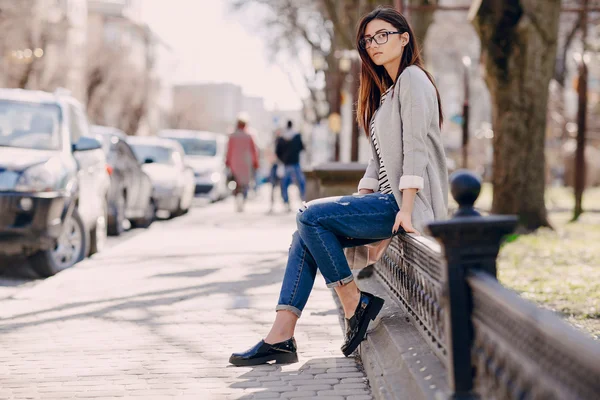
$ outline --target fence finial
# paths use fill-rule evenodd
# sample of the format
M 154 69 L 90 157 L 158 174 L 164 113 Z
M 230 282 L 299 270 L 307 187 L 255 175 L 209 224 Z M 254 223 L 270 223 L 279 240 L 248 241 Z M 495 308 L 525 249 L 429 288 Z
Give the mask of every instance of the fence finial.
M 454 172 L 450 178 L 451 194 L 460 207 L 454 215 L 455 219 L 457 217 L 482 216 L 473 206 L 480 193 L 481 187 L 481 180 L 477 175 L 470 171 L 462 169 Z

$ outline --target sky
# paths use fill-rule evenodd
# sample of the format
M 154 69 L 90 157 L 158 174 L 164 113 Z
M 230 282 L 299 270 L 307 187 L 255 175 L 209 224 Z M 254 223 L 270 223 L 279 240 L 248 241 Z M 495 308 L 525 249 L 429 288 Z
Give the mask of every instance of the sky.
M 231 12 L 228 0 L 143 0 L 142 17 L 159 36 L 172 48 L 177 61 L 177 66 L 173 74 L 174 83 L 228 82 L 240 85 L 246 95 L 264 97 L 267 108 L 290 109 L 301 109 L 300 96 L 289 81 L 288 76 L 280 67 L 269 62 L 265 38 L 252 32 L 251 24 L 242 24 L 243 14 Z

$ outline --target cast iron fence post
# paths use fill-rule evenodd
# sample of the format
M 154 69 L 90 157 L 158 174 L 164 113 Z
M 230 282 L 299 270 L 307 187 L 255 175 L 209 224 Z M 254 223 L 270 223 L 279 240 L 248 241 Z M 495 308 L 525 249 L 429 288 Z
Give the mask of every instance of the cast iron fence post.
M 474 174 L 463 169 L 454 173 L 450 178 L 452 195 L 459 205 L 459 209 L 452 219 L 428 224 L 428 230 L 441 244 L 446 266 L 444 270 L 443 305 L 446 318 L 446 332 L 448 355 L 448 373 L 449 385 L 453 392 L 450 398 L 464 400 L 477 398 L 473 393 L 473 372 L 471 358 L 471 350 L 473 338 L 471 320 L 471 295 L 466 279 L 470 269 L 482 270 L 496 277 L 496 261 L 502 238 L 513 231 L 517 223 L 517 218 L 513 216 L 492 216 L 484 217 L 472 207 L 480 192 L 481 186 L 480 179 Z

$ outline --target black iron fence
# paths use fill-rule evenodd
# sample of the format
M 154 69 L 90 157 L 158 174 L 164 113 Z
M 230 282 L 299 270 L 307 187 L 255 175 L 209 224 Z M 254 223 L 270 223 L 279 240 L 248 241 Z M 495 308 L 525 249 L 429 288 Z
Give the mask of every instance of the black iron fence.
M 438 239 L 441 249 L 423 239 L 406 236 L 397 237 L 375 268 L 379 276 L 396 296 L 425 340 L 446 366 L 452 399 L 544 399 L 600 399 L 600 344 L 569 326 L 557 316 L 532 304 L 501 285 L 496 278 L 496 261 L 502 238 L 513 231 L 517 223 L 515 217 L 497 216 L 482 217 L 472 208 L 481 188 L 479 178 L 468 172 L 462 171 L 453 175 L 451 182 L 452 194 L 460 207 L 453 219 L 429 224 L 430 235 Z
M 413 325 L 419 330 L 430 346 L 441 360 L 445 361 L 447 354 L 445 335 L 444 309 L 442 303 L 443 262 L 439 252 L 439 246 L 436 248 L 426 241 L 409 236 L 405 236 L 398 240 L 394 240 L 376 267 L 378 274 L 396 296 L 406 310 Z

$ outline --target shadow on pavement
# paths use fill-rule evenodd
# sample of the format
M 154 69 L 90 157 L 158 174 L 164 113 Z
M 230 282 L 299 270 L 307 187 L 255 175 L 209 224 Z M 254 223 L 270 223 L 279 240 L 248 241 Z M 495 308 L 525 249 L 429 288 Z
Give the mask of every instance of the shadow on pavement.
M 43 330 L 45 325 L 49 325 L 81 319 L 102 319 L 108 322 L 127 322 L 144 327 L 167 344 L 182 348 L 191 353 L 200 353 L 202 349 L 197 348 L 197 342 L 182 342 L 179 338 L 169 335 L 157 328 L 172 323 L 160 321 L 165 316 L 164 312 L 154 311 L 178 303 L 218 294 L 252 297 L 246 291 L 279 282 L 284 268 L 279 264 L 273 262 L 272 253 L 268 257 L 259 261 L 268 267 L 264 272 L 245 275 L 243 279 L 234 282 L 230 281 L 213 282 L 164 290 L 146 292 L 133 295 L 108 298 L 96 301 L 85 301 L 69 303 L 36 311 L 19 314 L 0 319 L 0 337 L 4 333 L 13 333 L 17 330 L 35 326 L 38 330 Z M 166 274 L 154 276 L 160 278 L 178 276 L 183 278 L 207 276 L 213 273 L 218 269 L 210 269 L 205 271 L 199 270 L 192 270 L 180 272 L 176 274 Z M 133 310 L 145 315 L 141 318 L 129 319 L 110 314 Z M 256 322 L 254 317 L 258 314 L 249 312 L 244 315 L 236 315 L 237 318 L 242 318 L 252 323 Z M 202 320 L 202 309 L 194 310 L 199 313 L 198 319 Z M 198 324 L 193 317 L 190 321 L 181 323 Z M 234 303 L 233 307 L 229 307 L 223 310 L 241 308 Z M 206 308 L 210 309 L 211 305 L 206 302 Z
M 192 270 L 169 273 L 159 274 L 151 276 L 151 278 L 200 278 L 211 274 L 219 270 L 217 269 L 205 269 L 199 270 L 195 269 L 197 270 Z
M 279 398 L 290 389 L 303 391 L 303 386 L 308 385 L 306 391 L 315 392 L 329 390 L 334 386 L 326 374 L 326 370 L 337 369 L 342 371 L 352 365 L 351 370 L 355 364 L 354 358 L 339 357 L 313 358 L 294 369 L 294 364 L 289 364 L 284 367 L 278 364 L 268 364 L 252 367 L 251 371 L 243 373 L 237 378 L 242 381 L 233 383 L 229 387 L 236 389 L 252 389 L 252 393 L 239 397 L 238 400 L 249 400 L 260 396 L 260 398 Z M 229 370 L 239 368 L 234 366 L 227 366 Z M 336 394 L 327 394 L 334 396 Z M 334 378 L 338 380 L 342 378 Z
M 223 256 L 223 252 L 200 252 L 196 253 L 170 254 L 152 254 L 152 261 L 161 260 L 167 260 L 171 261 L 181 259 L 196 259 L 199 257 L 216 257 Z M 142 255 L 138 255 L 128 256 L 120 254 L 115 256 L 102 256 L 102 261 L 109 264 L 113 261 L 117 262 L 121 265 L 140 263 L 148 260 L 148 256 Z M 288 251 L 257 251 L 253 252 L 231 250 L 226 252 L 228 256 L 244 256 L 279 255 L 288 255 Z

